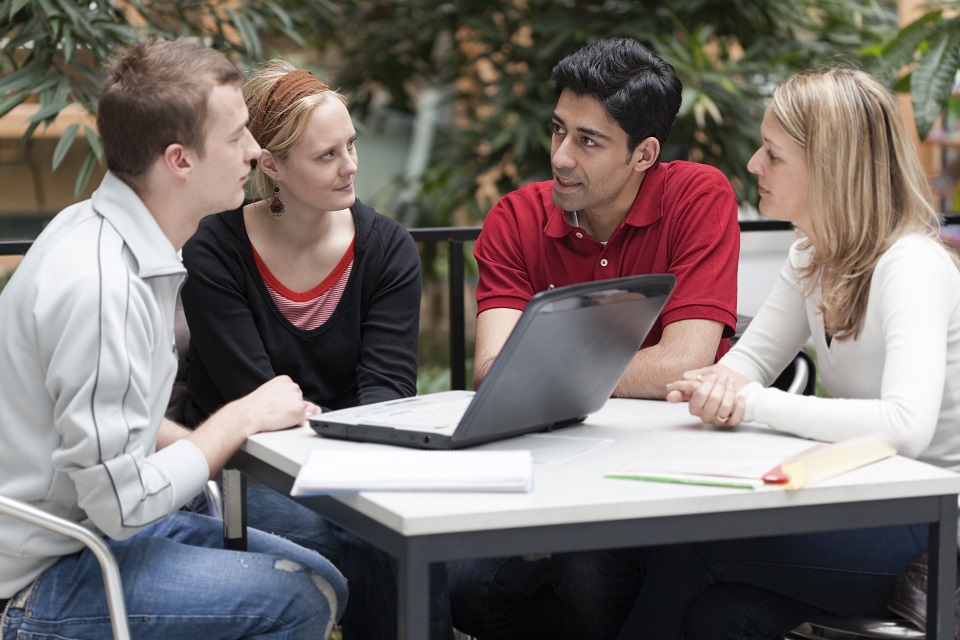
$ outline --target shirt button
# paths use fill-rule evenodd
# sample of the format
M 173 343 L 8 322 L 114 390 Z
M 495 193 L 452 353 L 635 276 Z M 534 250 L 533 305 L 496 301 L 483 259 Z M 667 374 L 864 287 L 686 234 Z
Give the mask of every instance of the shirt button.
M 601 266 L 606 267 L 608 264 L 608 260 L 606 259 L 601 259 L 600 264 Z
M 580 232 L 576 232 L 576 237 L 581 239 L 583 238 L 583 234 Z

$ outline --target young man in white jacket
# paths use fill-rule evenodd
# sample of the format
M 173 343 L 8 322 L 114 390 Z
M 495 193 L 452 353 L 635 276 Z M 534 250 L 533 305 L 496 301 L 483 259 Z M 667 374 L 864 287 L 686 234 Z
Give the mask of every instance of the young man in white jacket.
M 97 115 L 109 171 L 92 198 L 63 210 L 37 239 L 0 297 L 0 493 L 87 526 L 107 537 L 120 566 L 131 632 L 135 638 L 242 638 L 255 637 L 326 638 L 346 604 L 346 581 L 323 557 L 273 536 L 250 530 L 248 553 L 222 549 L 222 526 L 215 519 L 179 511 L 252 433 L 285 428 L 303 422 L 311 409 L 294 381 L 280 376 L 242 399 L 228 404 L 192 433 L 164 418 L 177 365 L 172 326 L 178 293 L 186 275 L 177 253 L 205 215 L 240 205 L 251 164 L 261 151 L 246 128 L 247 110 L 240 91 L 241 75 L 221 54 L 190 41 L 145 40 L 117 53 L 109 64 Z M 0 640 L 31 632 L 69 637 L 109 638 L 111 627 L 97 561 L 81 544 L 10 518 L 0 517 Z

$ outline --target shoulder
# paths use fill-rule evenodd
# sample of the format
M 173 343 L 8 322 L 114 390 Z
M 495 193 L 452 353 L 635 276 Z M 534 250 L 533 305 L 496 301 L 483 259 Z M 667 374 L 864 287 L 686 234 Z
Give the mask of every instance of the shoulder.
M 676 160 L 678 161 L 664 162 L 658 166 L 657 171 L 663 172 L 663 179 L 668 188 L 672 190 L 684 192 L 692 190 L 718 189 L 725 192 L 733 193 L 731 185 L 726 176 L 716 167 L 700 163 Z
M 489 235 L 491 229 L 498 229 L 500 234 L 510 230 L 511 235 L 515 232 L 525 236 L 540 234 L 551 215 L 563 215 L 552 200 L 552 181 L 529 183 L 521 188 L 506 194 L 491 208 L 484 220 L 481 235 Z
M 796 269 L 803 268 L 810 264 L 813 249 L 806 238 L 798 238 L 790 247 L 788 253 L 788 261 L 790 265 Z
M 882 277 L 897 276 L 901 275 L 920 278 L 939 273 L 953 281 L 960 281 L 960 274 L 947 249 L 937 239 L 915 232 L 898 239 L 884 252 L 877 264 L 876 273 Z
M 210 215 L 202 219 L 196 231 L 183 247 L 183 255 L 185 259 L 200 252 L 219 252 L 224 250 L 229 246 L 242 246 L 248 242 L 243 221 L 242 208 Z
M 90 218 L 61 236 L 48 246 L 33 274 L 33 286 L 36 292 L 37 313 L 49 319 L 63 313 L 69 313 L 96 317 L 106 310 L 129 309 L 135 300 L 152 298 L 148 284 L 140 277 L 137 261 L 119 232 L 104 219 Z
M 716 167 L 685 161 L 675 161 L 667 163 L 662 163 L 646 175 L 634 207 L 643 213 L 645 219 L 657 219 L 662 216 L 664 220 L 678 223 L 683 230 L 697 234 L 710 233 L 720 233 L 729 239 L 735 234 L 739 237 L 738 215 L 739 210 L 735 194 L 727 178 Z
M 380 213 L 363 203 L 358 199 L 351 208 L 353 214 L 358 235 L 366 237 L 373 233 L 385 239 L 390 238 L 400 240 L 409 239 L 410 235 L 405 226 L 394 218 Z
M 411 235 L 404 225 L 395 219 L 380 213 L 357 199 L 351 208 L 355 221 L 357 235 L 356 242 L 361 253 L 367 249 L 372 249 L 386 253 L 400 251 L 406 254 L 416 253 L 416 245 Z
M 193 238 L 218 237 L 222 237 L 225 232 L 232 237 L 241 237 L 246 235 L 243 220 L 242 208 L 226 211 L 210 215 L 202 219 Z
M 69 289 L 81 286 L 86 282 L 96 282 L 104 277 L 126 280 L 131 272 L 136 272 L 135 260 L 127 248 L 123 236 L 104 218 L 96 215 L 77 220 L 75 224 L 31 248 L 31 252 L 42 252 L 36 255 L 40 261 L 37 267 L 37 283 L 40 288 Z

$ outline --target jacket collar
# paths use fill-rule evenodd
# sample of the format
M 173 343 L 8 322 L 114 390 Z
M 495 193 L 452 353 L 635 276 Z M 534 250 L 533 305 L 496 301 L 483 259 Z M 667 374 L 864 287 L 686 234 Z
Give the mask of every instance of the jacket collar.
M 124 240 L 138 264 L 138 275 L 143 278 L 154 276 L 167 275 L 184 271 L 179 255 L 161 229 L 153 216 L 141 199 L 132 188 L 115 175 L 108 171 L 99 187 L 92 196 L 93 209 L 110 224 Z

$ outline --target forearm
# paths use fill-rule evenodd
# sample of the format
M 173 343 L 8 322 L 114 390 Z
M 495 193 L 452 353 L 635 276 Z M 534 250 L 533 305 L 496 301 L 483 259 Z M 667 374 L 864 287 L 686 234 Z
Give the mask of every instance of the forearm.
M 482 312 L 478 315 L 477 322 L 473 378 L 474 388 L 477 388 L 489 371 L 522 314 L 520 310 L 505 308 L 494 308 Z
M 226 405 L 186 436 L 201 452 L 206 460 L 211 477 L 217 474 L 246 440 L 248 436 L 258 431 L 254 421 L 254 416 L 245 410 L 242 402 L 235 401 Z
M 487 354 L 482 356 L 478 353 L 474 360 L 473 367 L 472 385 L 474 389 L 478 388 L 480 384 L 486 376 L 496 359 L 496 354 Z
M 666 385 L 680 379 L 683 372 L 714 364 L 724 325 L 710 320 L 693 319 L 674 322 L 666 326 L 658 344 L 637 352 L 614 392 L 614 397 L 664 399 L 667 392 Z
M 667 392 L 666 385 L 681 378 L 683 372 L 713 364 L 715 354 L 709 355 L 668 348 L 662 343 L 637 352 L 613 393 L 613 397 L 653 399 L 663 399 Z
M 171 420 L 164 417 L 157 435 L 156 449 L 160 450 L 181 439 L 189 437 L 191 431 Z

